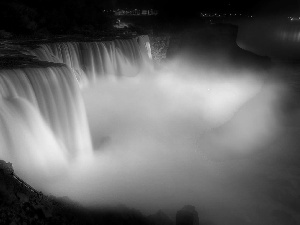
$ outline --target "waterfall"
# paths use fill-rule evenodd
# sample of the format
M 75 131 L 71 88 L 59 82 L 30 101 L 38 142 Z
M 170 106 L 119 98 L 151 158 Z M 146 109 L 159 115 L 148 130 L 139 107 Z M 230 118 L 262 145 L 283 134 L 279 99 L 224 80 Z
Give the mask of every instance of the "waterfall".
M 41 67 L 38 62 L 26 66 L 21 64 L 16 68 L 0 68 L 0 158 L 13 162 L 16 166 L 21 165 L 18 171 L 35 168 L 39 170 L 44 168 L 46 172 L 65 164 L 69 159 L 92 153 L 92 145 L 90 133 L 80 87 L 101 78 L 106 79 L 137 75 L 151 59 L 151 51 L 148 36 L 141 36 L 130 39 L 99 42 L 63 42 L 40 44 L 37 48 L 21 50 L 25 54 L 36 56 L 38 60 L 52 62 Z
M 41 44 L 36 48 L 29 51 L 29 54 L 36 56 L 39 60 L 58 63 L 63 63 L 70 67 L 74 74 L 80 85 L 84 85 L 103 77 L 112 78 L 124 76 L 136 76 L 141 70 L 152 58 L 148 36 L 140 36 L 138 37 L 129 39 L 98 42 L 62 42 Z
M 91 150 L 91 144 L 88 125 L 84 106 L 76 80 L 70 70 L 66 66 L 53 67 L 43 68 L 24 68 L 5 70 L 0 70 L 0 75 L 1 115 L 0 114 L 2 126 L 1 131 L 2 144 L 1 153 L 6 149 L 10 150 L 17 148 L 12 146 L 18 137 L 13 134 L 14 132 L 19 133 L 21 132 L 18 127 L 23 127 L 24 134 L 19 135 L 35 134 L 52 132 L 58 144 L 64 148 L 68 149 L 68 156 L 74 156 L 80 154 L 80 152 Z M 48 127 L 42 129 L 43 123 Z M 34 127 L 38 128 L 33 131 Z

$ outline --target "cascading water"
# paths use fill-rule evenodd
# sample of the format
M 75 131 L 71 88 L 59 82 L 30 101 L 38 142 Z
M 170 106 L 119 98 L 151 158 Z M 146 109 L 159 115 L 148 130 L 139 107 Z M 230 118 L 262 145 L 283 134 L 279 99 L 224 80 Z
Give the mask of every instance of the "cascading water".
M 251 221 L 261 222 L 261 216 L 269 213 L 269 201 L 256 200 L 260 192 L 254 184 L 258 183 L 270 188 L 274 186 L 266 183 L 265 177 L 274 175 L 273 171 L 251 158 L 231 161 L 231 156 L 253 155 L 270 142 L 276 134 L 278 127 L 273 103 L 276 99 L 276 92 L 272 85 L 263 93 L 263 72 L 257 76 L 255 71 L 226 69 L 219 70 L 190 64 L 184 65 L 182 58 L 172 61 L 159 71 L 143 70 L 151 60 L 151 51 L 148 37 L 143 36 L 131 39 L 102 42 L 66 42 L 42 44 L 25 52 L 35 56 L 40 60 L 51 62 L 48 66 L 0 70 L 0 158 L 12 162 L 18 174 L 27 181 L 34 187 L 57 196 L 67 196 L 83 204 L 92 205 L 121 203 L 148 212 L 162 208 L 173 212 L 184 204 L 192 204 L 198 207 L 207 206 L 206 210 L 216 224 L 243 224 L 233 222 L 237 213 L 241 219 L 254 209 L 260 209 L 259 213 L 253 213 Z M 124 76 L 133 76 L 141 73 L 140 79 L 118 79 Z M 92 152 L 93 148 L 101 150 L 93 152 L 92 157 L 81 157 Z M 56 180 L 48 178 L 57 174 L 61 175 Z M 263 170 L 266 176 L 256 175 Z M 90 139 L 96 140 L 92 148 Z M 39 177 L 34 176 L 38 172 L 42 172 Z M 90 84 L 88 88 L 78 88 Z M 78 160 L 68 160 L 72 157 Z
M 69 66 L 72 70 L 81 86 L 98 79 L 96 78 L 107 77 L 134 76 L 138 74 L 145 65 L 145 63 L 151 59 L 151 51 L 148 36 L 141 36 L 131 39 L 98 42 L 66 42 L 42 44 L 37 48 L 29 51 L 31 55 L 37 56 L 39 60 L 58 63 L 63 63 Z
M 44 176 L 51 176 L 61 172 L 63 167 L 64 169 L 67 164 L 67 157 L 68 153 L 66 148 L 63 143 L 58 140 L 57 135 L 55 135 L 37 109 L 27 100 L 21 97 L 15 97 L 11 98 L 2 98 L 0 101 L 0 158 L 12 162 L 18 174 L 25 176 L 33 173 L 40 178 Z M 57 171 L 53 171 L 54 167 Z
M 25 53 L 36 56 L 39 60 L 57 63 L 43 67 L 39 66 L 26 66 L 22 68 L 0 70 L 0 94 L 1 98 L 0 119 L 1 124 L 0 137 L 1 142 L 0 157 L 14 163 L 19 171 L 30 168 L 44 168 L 46 172 L 55 165 L 64 165 L 71 158 L 77 158 L 81 155 L 89 155 L 92 151 L 91 139 L 84 106 L 79 86 L 89 83 L 103 77 L 111 76 L 115 77 L 126 76 L 133 76 L 140 72 L 151 56 L 148 36 L 142 36 L 131 39 L 102 42 L 72 42 L 43 44 L 33 50 L 27 50 Z M 22 165 L 19 169 L 18 165 Z
M 48 132 L 51 137 L 62 149 L 66 157 L 73 157 L 92 150 L 85 110 L 76 80 L 70 70 L 64 66 L 52 67 L 43 68 L 25 68 L 0 70 L 0 76 L 1 114 L 1 119 L 4 129 L 1 129 L 1 157 L 3 153 L 8 154 L 18 155 L 20 151 L 27 152 L 22 147 L 22 142 L 15 139 L 23 139 L 25 135 L 32 135 L 33 139 L 31 143 L 44 137 L 43 133 Z M 42 152 L 44 146 L 40 146 Z M 15 144 L 20 142 L 20 146 Z M 47 144 L 45 143 L 45 147 L 48 148 Z M 15 133 L 20 135 L 13 135 Z M 31 146 L 27 146 L 27 149 Z

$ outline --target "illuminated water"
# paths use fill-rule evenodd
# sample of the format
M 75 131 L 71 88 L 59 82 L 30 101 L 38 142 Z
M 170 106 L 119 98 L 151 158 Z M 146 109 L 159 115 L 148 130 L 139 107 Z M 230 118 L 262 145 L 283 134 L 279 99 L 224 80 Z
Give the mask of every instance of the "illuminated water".
M 140 36 L 133 39 L 96 42 L 68 42 L 44 44 L 41 45 L 37 48 L 30 51 L 30 54 L 37 56 L 42 61 L 46 61 L 66 64 L 72 69 L 80 85 L 84 85 L 90 82 L 96 81 L 99 78 L 104 77 L 113 79 L 119 76 L 136 76 L 148 60 L 148 52 L 146 48 L 149 44 L 149 38 L 146 36 Z
M 289 91 L 280 79 L 269 79 L 269 73 L 248 68 L 238 70 L 225 66 L 221 69 L 210 68 L 206 65 L 184 65 L 184 59 L 179 58 L 162 66 L 161 70 L 154 70 L 151 65 L 151 57 L 147 36 L 134 39 L 101 43 L 97 42 L 83 43 L 78 42 L 45 44 L 30 52 L 42 60 L 65 63 L 66 67 L 62 66 L 45 68 L 23 68 L 12 70 L 0 70 L 1 105 L 0 112 L 1 127 L 0 132 L 0 157 L 13 162 L 15 168 L 30 184 L 48 193 L 67 196 L 86 205 L 125 204 L 139 209 L 146 213 L 151 213 L 161 208 L 171 215 L 185 204 L 195 205 L 203 217 L 217 224 L 259 224 L 275 224 L 274 210 L 284 211 L 295 218 L 296 214 L 289 201 L 297 197 L 297 167 L 285 167 L 284 160 L 295 159 L 297 146 L 292 144 L 298 133 L 297 124 L 291 125 L 282 109 L 283 98 L 290 95 Z M 293 184 L 281 187 L 288 176 Z M 276 199 L 276 193 L 283 193 L 283 197 Z
M 64 154 L 68 157 L 72 157 L 92 150 L 88 125 L 87 122 L 85 109 L 83 103 L 81 94 L 76 80 L 71 72 L 68 68 L 62 66 L 60 67 L 36 68 L 29 68 L 6 70 L 0 70 L 0 76 L 1 96 L 3 107 L 0 108 L 3 110 L 2 122 L 7 123 L 5 127 L 19 132 L 18 128 L 14 126 L 18 124 L 15 120 L 21 119 L 24 127 L 28 123 L 24 129 L 31 129 L 38 134 L 38 129 L 31 128 L 31 123 L 38 126 L 43 125 L 33 122 L 38 115 L 37 121 L 41 120 L 44 124 L 47 130 L 50 129 L 54 134 L 57 143 L 67 150 Z M 18 139 L 19 135 L 8 135 L 8 138 L 4 138 L 6 141 L 1 142 L 4 146 L 14 144 L 14 139 Z M 11 111 L 13 106 L 18 107 L 23 112 L 15 111 L 22 117 L 24 113 L 24 119 L 7 112 Z M 12 152 L 15 154 L 20 151 L 19 146 L 13 147 L 1 148 L 2 150 Z M 14 120 L 9 124 L 7 121 L 6 115 Z M 33 114 L 27 112 L 28 110 L 35 111 Z

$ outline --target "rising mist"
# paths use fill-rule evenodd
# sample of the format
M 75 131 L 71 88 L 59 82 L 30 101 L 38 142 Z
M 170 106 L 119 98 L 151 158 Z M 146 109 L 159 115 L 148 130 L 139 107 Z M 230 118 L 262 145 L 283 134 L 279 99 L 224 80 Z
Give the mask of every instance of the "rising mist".
M 292 220 L 298 206 L 295 200 L 297 193 L 294 188 L 294 175 L 297 171 L 297 134 L 298 108 L 295 100 L 297 96 L 290 87 L 285 76 L 291 72 L 283 69 L 259 70 L 248 65 L 236 68 L 226 60 L 226 51 L 215 53 L 208 58 L 204 58 L 196 51 L 192 54 L 186 53 L 170 60 L 157 69 L 147 66 L 134 77 L 120 77 L 116 79 L 99 78 L 93 83 L 81 90 L 89 125 L 93 148 L 93 153 L 88 149 L 71 160 L 62 153 L 57 162 L 48 161 L 46 169 L 39 170 L 37 165 L 33 169 L 25 158 L 14 164 L 17 172 L 21 173 L 28 182 L 46 193 L 58 196 L 66 196 L 84 205 L 100 207 L 111 205 L 122 204 L 139 209 L 147 215 L 161 209 L 173 217 L 176 210 L 187 204 L 195 205 L 201 217 L 215 224 L 270 224 L 285 215 L 285 221 Z M 57 141 L 50 138 L 50 142 L 59 153 Z M 43 132 L 40 136 L 35 133 L 34 138 L 42 144 Z M 40 162 L 40 157 L 32 157 L 33 162 Z M 286 181 L 288 176 L 292 181 Z M 48 126 L 41 122 L 41 126 Z M 43 158 L 47 160 L 47 153 Z M 214 58 L 218 63 L 217 67 Z
M 88 206 L 101 206 L 121 204 L 140 209 L 147 214 L 162 209 L 173 216 L 176 210 L 187 204 L 196 205 L 201 216 L 218 224 L 223 222 L 235 224 L 246 224 L 247 220 L 265 224 L 269 218 L 262 219 L 260 215 L 269 211 L 275 201 L 266 193 L 270 186 L 268 178 L 279 167 L 270 163 L 266 165 L 260 161 L 267 160 L 283 131 L 279 103 L 285 90 L 284 86 L 277 82 L 271 80 L 267 74 L 254 72 L 249 69 L 242 72 L 228 69 L 222 73 L 218 70 L 196 69 L 189 67 L 179 69 L 171 62 L 159 70 L 148 70 L 135 77 L 114 81 L 103 79 L 82 91 L 88 117 L 94 149 L 94 155 L 70 164 L 66 174 L 38 185 L 45 191 L 60 196 L 67 195 L 72 199 Z

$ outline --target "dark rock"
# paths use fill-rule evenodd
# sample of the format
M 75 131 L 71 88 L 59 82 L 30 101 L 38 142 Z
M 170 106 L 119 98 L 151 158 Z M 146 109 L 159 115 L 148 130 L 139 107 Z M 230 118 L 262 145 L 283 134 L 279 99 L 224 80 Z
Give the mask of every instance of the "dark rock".
M 176 213 L 176 225 L 200 225 L 199 220 L 198 212 L 196 211 L 195 207 L 190 205 L 186 205 L 180 210 Z
M 74 203 L 72 205 L 57 198 L 50 198 L 37 191 L 15 174 L 11 163 L 7 163 L 0 159 L 0 197 L 1 201 L 0 208 L 0 225 L 13 224 L 80 224 L 96 224 L 89 221 L 91 220 L 89 216 L 82 207 L 78 206 Z
M 169 34 L 164 34 L 162 35 L 151 35 L 149 36 L 151 45 L 151 53 L 154 61 L 158 63 L 159 64 L 165 60 L 166 58 L 169 44 L 170 36 Z
M 100 224 L 109 225 L 171 225 L 173 224 L 168 217 L 161 212 L 156 215 L 154 221 L 159 223 L 155 223 L 150 219 L 137 210 L 128 208 L 124 206 L 88 209 L 71 200 L 67 197 L 63 197 L 59 198 L 54 196 L 47 196 L 36 190 L 15 174 L 11 163 L 0 160 L 0 225 L 15 224 L 33 224 L 37 225 L 42 224 L 56 224 L 81 225 L 79 224 L 90 225 Z
M 1 172 L 8 175 L 11 174 L 15 173 L 14 172 L 12 165 L 12 163 L 8 162 L 8 163 L 2 160 L 0 160 L 0 172 Z

